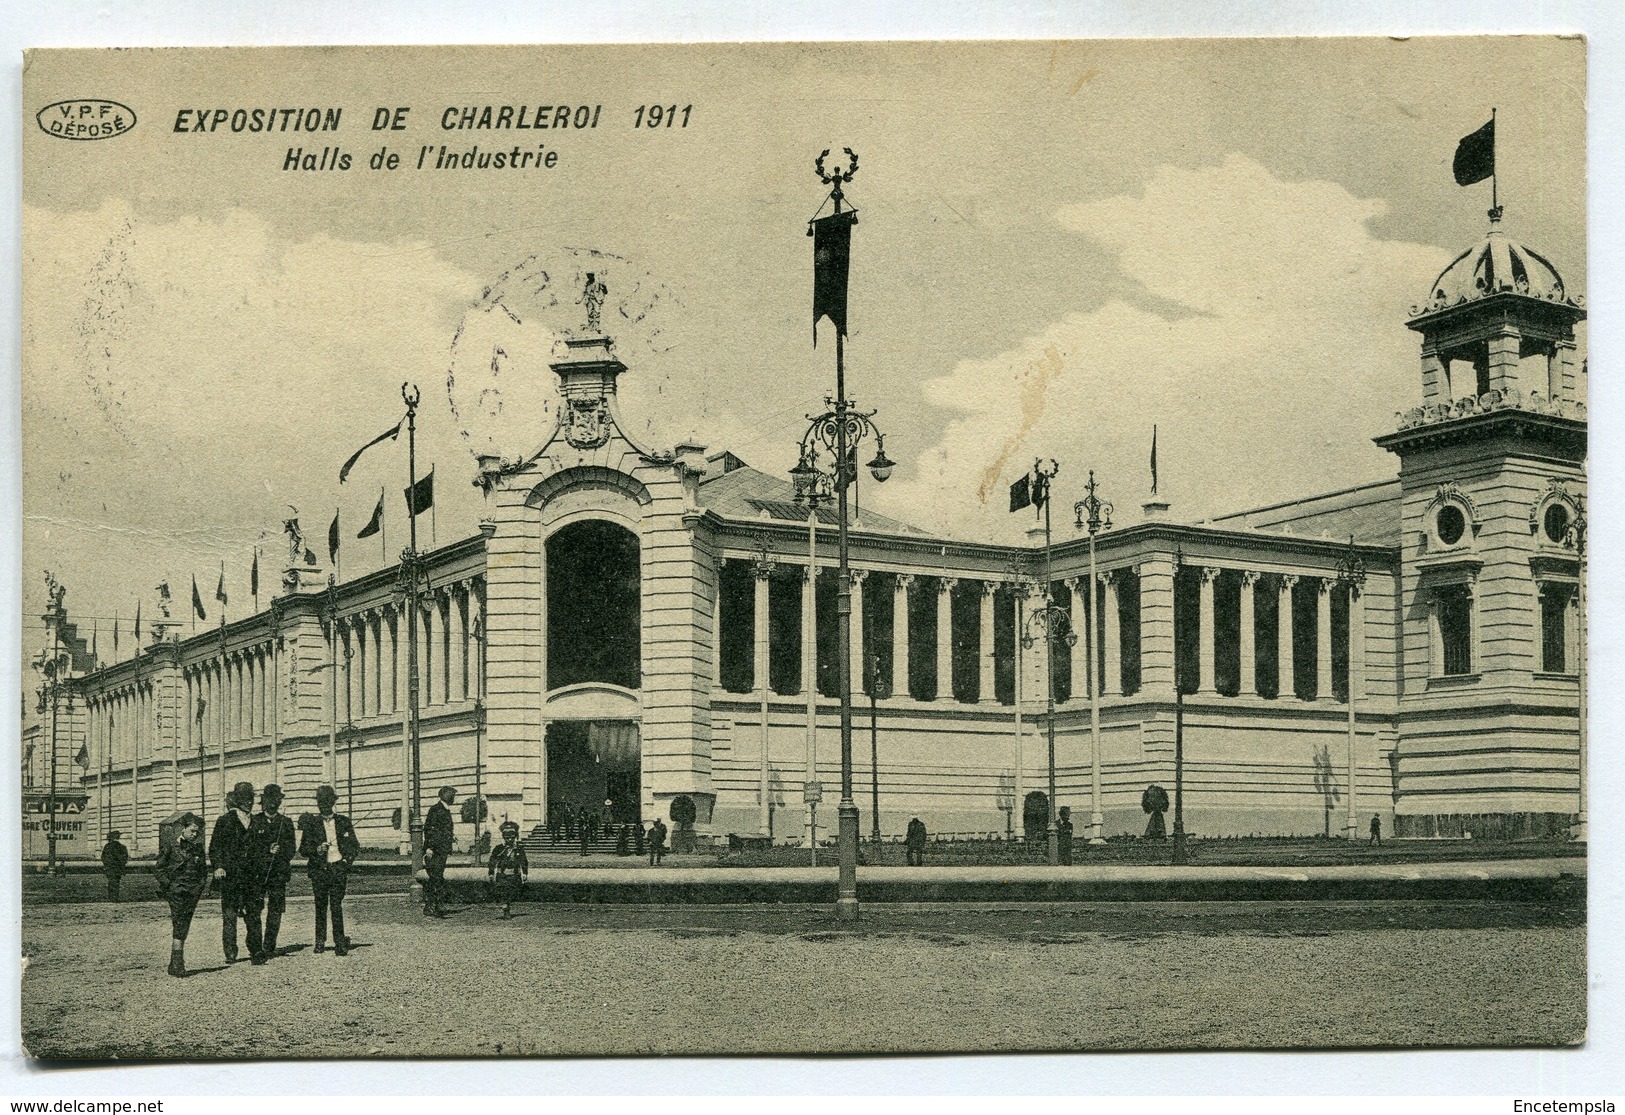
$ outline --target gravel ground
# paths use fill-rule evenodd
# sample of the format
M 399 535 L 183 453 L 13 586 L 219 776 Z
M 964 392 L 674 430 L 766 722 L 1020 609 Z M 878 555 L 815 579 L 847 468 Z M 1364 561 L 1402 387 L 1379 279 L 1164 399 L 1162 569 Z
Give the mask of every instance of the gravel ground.
M 429 922 L 401 896 L 355 896 L 346 904 L 356 948 L 346 959 L 310 951 L 311 903 L 290 899 L 283 937 L 288 954 L 263 967 L 221 964 L 215 903 L 200 909 L 187 957 L 195 972 L 184 981 L 166 977 L 167 917 L 158 903 L 34 905 L 25 910 L 22 1028 L 31 1055 L 51 1059 L 156 1059 L 952 1051 L 1195 1048 L 1554 1045 L 1583 1041 L 1585 1025 L 1584 908 L 1508 903 L 1160 903 L 869 906 L 855 931 L 834 923 L 827 907 L 524 907 L 507 923 L 485 907 L 466 907 L 444 922 Z M 312 1040 L 311 1010 L 320 996 L 320 1039 Z

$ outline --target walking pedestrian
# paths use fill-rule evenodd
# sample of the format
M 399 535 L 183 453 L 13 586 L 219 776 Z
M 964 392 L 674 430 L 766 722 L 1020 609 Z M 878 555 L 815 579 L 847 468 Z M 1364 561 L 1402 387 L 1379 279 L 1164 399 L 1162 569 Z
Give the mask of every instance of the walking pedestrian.
M 437 802 L 429 810 L 426 816 L 423 833 L 424 845 L 424 861 L 427 877 L 424 889 L 424 916 L 445 917 L 443 905 L 445 886 L 445 871 L 454 841 L 454 824 L 450 808 L 455 802 L 458 793 L 455 788 L 447 786 L 440 789 Z
M 120 839 L 121 833 L 117 830 L 110 830 L 101 853 L 102 868 L 107 882 L 108 900 L 113 903 L 119 903 L 122 878 L 127 868 L 129 855 L 127 849 Z
M 260 921 L 254 896 L 258 888 L 250 829 L 255 793 L 251 783 L 244 781 L 236 784 L 227 798 L 228 809 L 216 822 L 208 847 L 208 853 L 215 880 L 220 883 L 223 951 L 227 964 L 238 960 L 237 922 L 240 918 L 246 925 L 246 940 L 251 962 L 257 966 L 265 963 Z
M 648 833 L 647 843 L 650 866 L 660 865 L 666 850 L 665 845 L 667 829 L 662 820 L 656 818 L 653 822 Z
M 1070 816 L 1071 812 L 1070 807 L 1061 807 L 1058 812 L 1057 831 L 1058 857 L 1060 865 L 1071 865 L 1073 861 L 1074 826 Z
M 305 814 L 300 817 L 301 838 L 300 853 L 307 857 L 307 872 L 311 878 L 315 899 L 315 953 L 325 952 L 327 925 L 330 915 L 335 955 L 346 956 L 351 941 L 345 933 L 343 902 L 346 892 L 348 871 L 360 850 L 349 818 L 333 811 L 338 795 L 330 785 L 323 785 L 315 791 L 319 814 Z
M 296 837 L 292 820 L 279 810 L 285 796 L 279 785 L 267 784 L 261 792 L 261 812 L 254 816 L 251 831 L 254 847 L 255 873 L 260 883 L 255 899 L 255 914 L 257 919 L 259 900 L 264 901 L 264 924 L 262 936 L 262 953 L 268 959 L 277 955 L 277 943 L 281 920 L 286 908 L 287 887 L 291 877 L 291 862 L 295 849 Z
M 206 853 L 201 837 L 202 821 L 195 814 L 185 813 L 179 818 L 177 840 L 161 849 L 154 868 L 160 896 L 168 901 L 171 917 L 171 953 L 167 971 L 170 976 L 181 977 L 185 975 L 184 946 L 196 907 L 208 884 L 209 872 Z
M 916 815 L 907 825 L 905 834 L 906 862 L 907 866 L 923 866 L 923 858 L 928 836 L 926 827 Z
M 1376 846 L 1381 846 L 1381 822 L 1380 815 L 1374 814 L 1371 820 L 1369 828 L 1370 836 L 1369 843 Z
M 488 885 L 496 899 L 502 903 L 502 916 L 505 920 L 511 916 L 511 906 L 514 898 L 522 894 L 528 878 L 528 858 L 525 850 L 518 842 L 520 826 L 511 820 L 502 823 L 500 830 L 503 843 L 493 850 L 488 865 Z

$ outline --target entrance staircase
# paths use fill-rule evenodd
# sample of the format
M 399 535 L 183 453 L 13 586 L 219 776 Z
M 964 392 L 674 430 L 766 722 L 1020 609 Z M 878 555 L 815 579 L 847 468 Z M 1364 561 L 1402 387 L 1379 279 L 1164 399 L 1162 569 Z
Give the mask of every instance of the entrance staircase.
M 553 840 L 544 824 L 537 824 L 520 842 L 528 855 L 547 854 L 559 855 L 582 854 L 579 834 L 573 838 L 567 837 L 561 827 L 557 841 Z M 619 841 L 619 827 L 606 832 L 600 832 L 595 839 L 586 846 L 589 855 L 616 855 Z M 629 854 L 637 855 L 637 846 L 635 832 L 628 837 Z

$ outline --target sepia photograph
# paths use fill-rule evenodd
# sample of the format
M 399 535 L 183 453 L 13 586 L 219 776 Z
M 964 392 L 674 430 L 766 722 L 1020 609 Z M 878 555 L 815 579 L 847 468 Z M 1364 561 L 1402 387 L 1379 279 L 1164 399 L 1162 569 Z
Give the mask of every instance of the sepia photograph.
M 29 50 L 21 76 L 21 1042 L 33 1062 L 1571 1048 L 1587 1041 L 1587 41 L 1575 35 Z

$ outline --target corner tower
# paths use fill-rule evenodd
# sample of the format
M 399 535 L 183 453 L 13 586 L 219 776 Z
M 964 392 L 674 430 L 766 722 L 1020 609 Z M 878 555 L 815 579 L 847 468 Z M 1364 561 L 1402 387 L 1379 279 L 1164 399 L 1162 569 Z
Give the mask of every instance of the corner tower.
M 1400 703 L 1394 769 L 1396 835 L 1530 836 L 1563 833 L 1579 810 L 1579 567 L 1571 529 L 1583 499 L 1587 431 L 1574 329 L 1586 313 L 1548 258 L 1505 235 L 1495 209 L 1487 237 L 1446 266 L 1406 324 L 1421 335 L 1422 404 L 1398 415 L 1398 429 L 1374 440 L 1399 456 L 1402 491 Z

